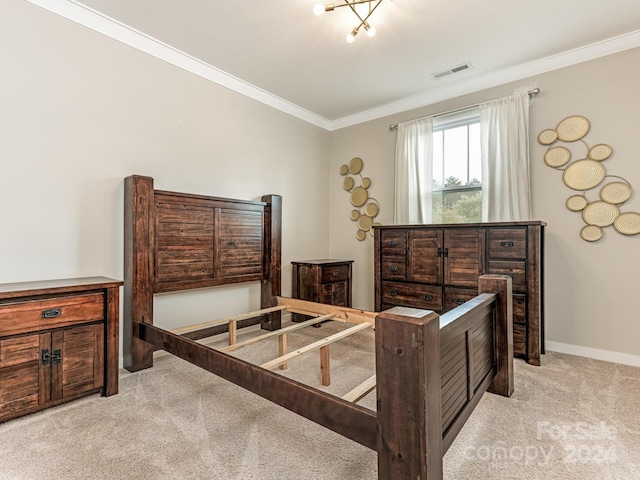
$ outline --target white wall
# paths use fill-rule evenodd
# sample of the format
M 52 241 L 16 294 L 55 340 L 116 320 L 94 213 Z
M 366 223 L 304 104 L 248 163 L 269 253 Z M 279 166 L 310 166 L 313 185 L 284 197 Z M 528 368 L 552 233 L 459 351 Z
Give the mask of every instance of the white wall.
M 328 132 L 210 82 L 20 0 L 0 1 L 0 65 L 0 204 L 2 209 L 0 243 L 0 283 L 100 275 L 123 279 L 123 178 L 134 173 L 155 177 L 155 188 L 253 200 L 271 192 L 283 196 L 283 293 L 291 294 L 290 260 L 328 255 L 328 213 L 326 208 Z M 191 324 L 259 308 L 259 284 L 241 288 L 208 289 L 159 296 L 156 320 L 163 326 Z
M 373 308 L 373 270 L 372 241 L 359 242 L 354 238 L 355 227 L 348 216 L 351 209 L 347 192 L 342 189 L 342 178 L 338 172 L 340 165 L 359 155 L 364 161 L 364 171 L 373 181 L 371 192 L 382 204 L 380 219 L 383 224 L 393 221 L 393 165 L 395 134 L 387 129 L 389 124 L 455 109 L 511 94 L 517 89 L 537 86 L 543 91 L 534 101 L 531 110 L 531 163 L 534 219 L 547 222 L 546 237 L 546 292 L 547 338 L 550 348 L 614 360 L 640 364 L 640 324 L 636 297 L 640 283 L 640 235 L 624 236 L 607 226 L 603 240 L 595 243 L 584 242 L 578 235 L 583 223 L 580 214 L 567 210 L 564 205 L 567 198 L 575 193 L 562 183 L 562 173 L 545 165 L 542 158 L 547 148 L 537 143 L 537 135 L 542 129 L 553 128 L 566 116 L 582 115 L 590 120 L 591 130 L 584 139 L 590 146 L 605 142 L 613 147 L 614 154 L 603 163 L 608 174 L 621 176 L 631 183 L 636 192 L 620 210 L 640 212 L 640 163 L 637 159 L 640 149 L 637 92 L 640 79 L 640 49 L 633 49 L 485 91 L 333 132 L 329 171 L 331 255 L 354 259 L 355 278 L 354 305 L 368 309 Z M 576 151 L 574 159 L 587 157 L 585 148 L 579 143 Z M 598 196 L 591 193 L 588 198 L 595 200 Z

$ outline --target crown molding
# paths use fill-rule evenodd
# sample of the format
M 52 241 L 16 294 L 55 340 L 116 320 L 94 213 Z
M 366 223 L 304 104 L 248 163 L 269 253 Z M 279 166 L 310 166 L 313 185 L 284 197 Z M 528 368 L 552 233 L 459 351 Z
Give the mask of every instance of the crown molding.
M 324 118 L 225 72 L 122 23 L 73 0 L 25 0 L 31 3 L 69 20 L 171 64 L 262 103 L 329 131 L 331 121 Z
M 451 83 L 445 86 L 428 90 L 379 107 L 334 120 L 329 120 L 272 94 L 174 48 L 73 0 L 26 0 L 26 1 L 111 38 L 236 92 L 326 130 L 332 131 L 440 102 L 464 95 L 512 82 L 633 48 L 640 47 L 640 30 L 635 31 L 538 60 L 517 66 Z
M 625 34 L 528 63 L 455 82 L 442 87 L 428 90 L 412 96 L 407 97 L 380 107 L 332 121 L 329 130 L 335 130 L 441 102 L 464 95 L 542 74 L 548 72 L 634 48 L 640 47 L 640 29 Z

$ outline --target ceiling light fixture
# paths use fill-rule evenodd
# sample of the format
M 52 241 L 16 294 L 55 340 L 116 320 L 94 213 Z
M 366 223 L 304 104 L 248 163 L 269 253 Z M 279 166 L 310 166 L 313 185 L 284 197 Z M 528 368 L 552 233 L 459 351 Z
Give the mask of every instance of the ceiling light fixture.
M 375 28 L 367 22 L 371 15 L 383 0 L 344 0 L 344 3 L 338 4 L 331 3 L 329 4 L 316 4 L 313 9 L 314 15 L 320 15 L 325 12 L 334 11 L 336 8 L 348 6 L 357 17 L 360 23 L 346 36 L 346 41 L 351 44 L 362 27 L 367 32 L 368 37 L 373 37 L 376 32 Z M 357 11 L 356 5 L 365 5 L 369 8 L 361 12 Z

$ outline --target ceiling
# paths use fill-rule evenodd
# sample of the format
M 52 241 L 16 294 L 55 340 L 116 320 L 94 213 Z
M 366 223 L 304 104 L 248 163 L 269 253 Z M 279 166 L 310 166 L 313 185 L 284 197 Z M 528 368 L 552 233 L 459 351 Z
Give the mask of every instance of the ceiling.
M 136 31 L 140 38 L 155 44 L 155 48 L 182 55 L 183 60 L 206 64 L 194 69 L 209 68 L 211 79 L 260 99 L 329 129 L 413 108 L 629 48 L 640 46 L 640 0 L 583 1 L 575 0 L 383 0 L 369 19 L 378 32 L 372 39 L 362 31 L 351 45 L 344 38 L 359 22 L 347 6 L 316 17 L 311 9 L 318 0 L 80 0 L 27 0 L 43 7 L 64 15 L 80 23 L 89 24 L 87 9 L 101 22 Z M 432 75 L 467 62 L 473 66 L 469 69 L 437 79 Z M 118 38 L 117 29 L 102 26 L 102 32 Z M 83 9 L 84 15 L 64 14 Z

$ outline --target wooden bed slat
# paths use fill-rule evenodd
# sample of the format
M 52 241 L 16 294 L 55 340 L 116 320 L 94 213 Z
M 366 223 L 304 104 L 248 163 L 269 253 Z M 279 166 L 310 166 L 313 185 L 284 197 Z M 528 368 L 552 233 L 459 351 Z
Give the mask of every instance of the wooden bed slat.
M 342 397 L 345 400 L 352 402 L 356 402 L 363 398 L 374 389 L 376 388 L 376 375 L 374 374 L 369 378 L 353 389 Z
M 226 352 L 233 351 L 245 346 L 253 344 L 272 337 L 292 332 L 305 327 L 313 325 L 326 320 L 329 320 L 334 316 L 330 314 L 318 317 L 302 322 L 298 323 L 255 337 L 219 349 L 219 351 Z
M 282 356 L 262 364 L 261 367 L 268 370 L 276 367 L 298 356 L 311 351 L 317 350 L 325 346 L 340 340 L 360 331 L 371 327 L 371 325 L 367 323 L 362 323 L 320 340 Z
M 253 318 L 273 312 L 284 310 L 287 307 L 279 306 L 266 308 L 243 314 L 237 315 L 202 323 L 178 328 L 171 330 L 171 332 L 178 335 L 191 332 L 205 328 L 220 325 L 234 321 L 236 322 L 245 319 Z

